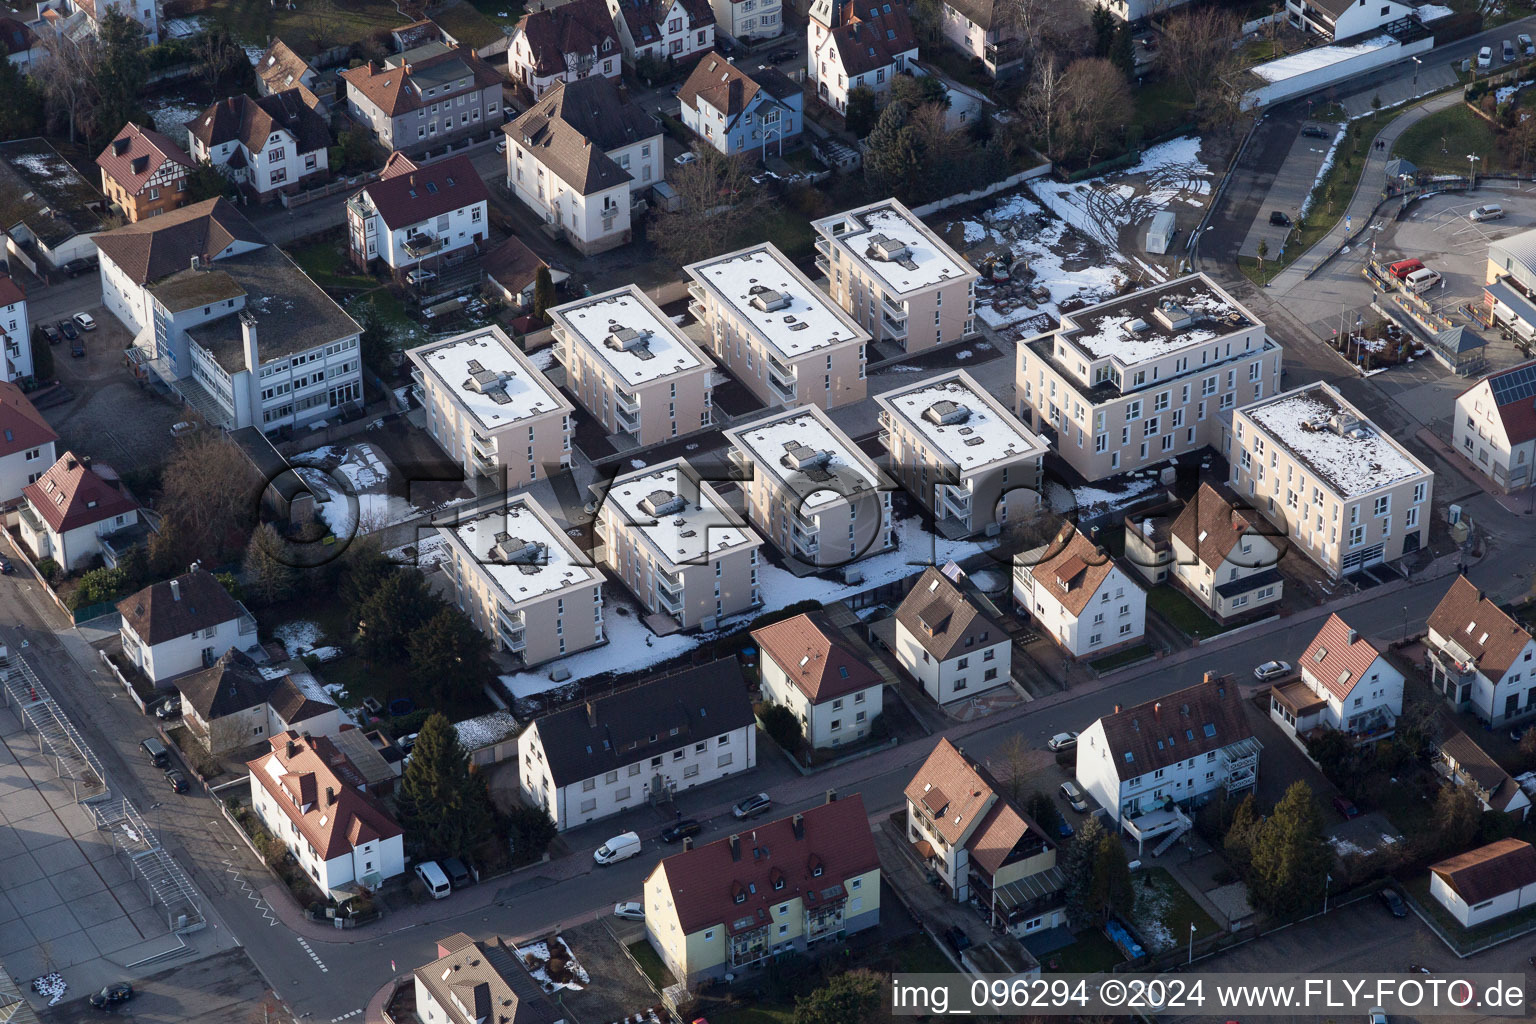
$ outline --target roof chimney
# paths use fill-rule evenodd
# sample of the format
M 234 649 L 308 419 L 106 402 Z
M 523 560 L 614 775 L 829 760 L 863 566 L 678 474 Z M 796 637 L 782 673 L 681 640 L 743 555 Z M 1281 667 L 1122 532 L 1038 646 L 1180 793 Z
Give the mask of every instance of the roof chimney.
M 1121 713 L 1122 708 L 1121 704 L 1117 703 L 1114 706 L 1114 713 L 1117 714 Z
M 287 743 L 286 748 L 286 754 L 287 758 L 291 759 L 295 758 L 298 752 L 298 745 L 296 741 L 290 739 Z
M 1161 706 L 1161 701 L 1154 702 L 1154 716 L 1160 718 Z
M 1216 672 L 1207 670 L 1203 676 L 1203 681 L 1207 683 L 1215 682 L 1218 677 Z
M 729 837 L 728 842 L 732 860 L 739 861 L 741 856 L 740 836 L 734 834 Z
M 335 804 L 337 799 L 336 792 L 334 787 L 326 787 L 326 804 L 329 806 Z
M 1359 641 L 1359 632 L 1354 628 L 1352 627 L 1347 630 L 1347 643 L 1352 646 Z
M 826 792 L 825 799 L 825 803 L 829 804 L 837 801 L 838 797 L 837 790 L 834 788 L 829 788 Z
M 173 601 L 180 602 L 180 597 L 179 580 L 174 579 L 170 581 L 169 586 Z
M 683 852 L 690 852 L 694 847 L 694 842 L 693 837 L 689 836 L 683 838 Z
M 803 815 L 796 813 L 791 820 L 793 834 L 796 841 L 804 839 Z
M 595 701 L 589 700 L 585 704 L 589 727 L 596 728 L 598 721 L 597 710 Z

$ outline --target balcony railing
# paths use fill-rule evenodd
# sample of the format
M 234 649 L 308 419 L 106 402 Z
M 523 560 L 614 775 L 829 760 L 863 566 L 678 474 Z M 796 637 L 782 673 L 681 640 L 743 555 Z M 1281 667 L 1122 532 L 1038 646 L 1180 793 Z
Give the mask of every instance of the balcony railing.
M 638 436 L 640 429 L 640 419 L 638 413 L 631 414 L 620 407 L 616 406 L 615 411 L 615 423 L 618 430 L 622 432 Z
M 907 323 L 905 318 L 895 320 L 887 314 L 882 312 L 881 322 L 887 332 L 894 337 L 903 338 L 907 337 Z
M 883 310 L 893 319 L 899 321 L 904 321 L 907 315 L 907 311 L 904 303 L 894 303 L 882 292 L 880 295 L 880 304 Z
M 613 393 L 615 408 L 633 416 L 638 416 L 640 412 L 640 405 L 637 398 L 620 390 L 615 390 Z
M 508 650 L 516 652 L 526 649 L 526 632 L 524 616 L 522 611 L 511 612 L 498 605 L 497 623 L 498 631 L 504 644 Z
M 948 509 L 958 518 L 965 519 L 971 515 L 971 494 L 968 489 L 952 484 L 936 484 L 941 501 L 941 506 Z
M 783 385 L 771 370 L 768 376 L 769 388 L 778 399 L 785 402 L 794 402 L 797 397 L 797 389 L 793 384 Z

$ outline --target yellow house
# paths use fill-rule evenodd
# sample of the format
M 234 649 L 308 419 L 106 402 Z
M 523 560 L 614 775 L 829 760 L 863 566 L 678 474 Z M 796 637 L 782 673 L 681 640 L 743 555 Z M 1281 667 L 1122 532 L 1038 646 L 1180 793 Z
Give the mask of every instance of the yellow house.
M 729 973 L 788 949 L 803 951 L 815 943 L 878 925 L 880 868 L 862 799 L 857 795 L 839 800 L 833 795 L 826 804 L 760 826 L 743 822 L 743 832 L 695 849 L 687 840 L 683 852 L 664 859 L 645 880 L 644 899 L 648 939 L 675 976 L 691 986 L 700 980 Z

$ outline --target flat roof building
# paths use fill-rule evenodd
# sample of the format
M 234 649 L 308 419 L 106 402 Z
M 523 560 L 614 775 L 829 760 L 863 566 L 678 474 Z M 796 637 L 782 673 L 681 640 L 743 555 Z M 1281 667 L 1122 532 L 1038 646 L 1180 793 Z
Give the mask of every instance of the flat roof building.
M 709 380 L 715 364 L 634 284 L 551 308 L 556 357 L 568 372 L 568 386 L 580 402 L 610 433 L 627 435 L 642 447 L 707 427 L 712 423 L 712 386 Z
M 865 399 L 868 390 L 865 376 L 866 346 L 871 336 L 803 274 L 769 241 L 685 267 L 694 280 L 689 286 L 691 311 L 705 328 L 712 351 L 750 390 L 769 405 L 833 407 Z

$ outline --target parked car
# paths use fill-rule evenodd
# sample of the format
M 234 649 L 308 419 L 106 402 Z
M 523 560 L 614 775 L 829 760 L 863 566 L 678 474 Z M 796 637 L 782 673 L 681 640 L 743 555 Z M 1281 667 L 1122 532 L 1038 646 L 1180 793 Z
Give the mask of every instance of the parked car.
M 169 769 L 164 772 L 165 779 L 175 793 L 184 793 L 188 791 L 189 787 L 186 779 L 180 771 L 176 769 Z
M 644 911 L 642 903 L 635 901 L 618 902 L 614 908 L 614 916 L 628 920 L 644 920 Z
M 57 328 L 66 339 L 72 341 L 76 340 L 79 336 L 79 330 L 72 320 L 66 319 L 57 322 Z
M 1359 816 L 1359 809 L 1352 801 L 1342 796 L 1336 796 L 1332 801 L 1334 809 L 1339 813 L 1347 820 Z
M 662 842 L 670 844 L 686 838 L 698 835 L 702 830 L 702 825 L 695 819 L 682 819 L 663 829 L 660 835 Z
M 441 868 L 448 877 L 453 889 L 461 889 L 473 883 L 473 877 L 463 861 L 457 858 L 447 858 L 441 862 Z
M 802 51 L 794 47 L 786 47 L 776 50 L 769 54 L 769 60 L 776 64 L 793 60 L 801 55 Z
M 13 574 L 15 570 L 13 564 L 7 559 L 0 555 L 0 574 L 7 575 Z
M 1516 44 L 1521 54 L 1528 56 L 1536 55 L 1536 43 L 1533 43 L 1532 36 L 1526 33 L 1519 33 L 1516 38 Z
M 182 717 L 182 700 L 180 695 L 172 695 L 164 700 L 155 708 L 155 716 L 162 721 Z
M 1256 667 L 1254 671 L 1255 677 L 1262 682 L 1288 675 L 1291 671 L 1291 666 L 1286 661 L 1273 660 Z
M 42 330 L 46 339 L 50 345 L 56 345 L 60 343 L 62 339 L 62 335 L 54 325 L 42 325 Z
M 89 997 L 90 1005 L 98 1009 L 107 1009 L 125 1002 L 133 997 L 134 991 L 132 985 L 127 981 L 109 984 Z
M 1368 1018 L 1368 1024 L 1388 1024 L 1388 1017 L 1384 1010 L 1380 1007 L 1374 1007 L 1369 1011 Z
M 195 431 L 199 429 L 199 424 L 194 421 L 180 421 L 172 425 L 170 431 L 173 437 L 178 437 Z
M 1062 751 L 1074 748 L 1078 741 L 1078 733 L 1073 730 L 1056 734 L 1047 741 L 1047 748 L 1052 751 Z
M 1269 220 L 1271 225 L 1289 227 L 1292 223 L 1290 217 L 1282 211 L 1272 211 Z
M 1063 797 L 1076 812 L 1086 812 L 1089 806 L 1085 795 L 1075 781 L 1069 780 L 1061 783 L 1060 790 Z
M 1075 828 L 1063 818 L 1058 822 L 1056 830 L 1059 838 L 1064 839 L 1068 839 L 1075 835 Z
M 1416 295 L 1422 293 L 1441 281 L 1441 274 L 1431 269 L 1425 268 L 1413 272 L 1404 279 L 1403 284 L 1406 289 Z
M 436 272 L 426 269 L 411 270 L 407 275 L 407 281 L 412 284 L 421 284 L 434 279 L 438 276 Z
M 1492 61 L 1492 48 L 1489 46 L 1484 46 L 1479 50 L 1477 58 L 1477 67 L 1481 69 L 1486 69 L 1491 67 Z
M 631 831 L 612 837 L 594 852 L 594 861 L 599 865 L 610 865 L 637 855 L 642 851 L 642 843 L 637 833 Z
M 61 268 L 69 277 L 73 278 L 90 271 L 97 264 L 90 258 L 78 258 L 69 261 Z
M 674 164 L 681 166 L 685 166 L 697 160 L 697 155 L 690 151 L 679 155 L 673 159 Z
M 1401 896 L 1393 888 L 1384 888 L 1378 891 L 1380 897 L 1394 917 L 1403 918 L 1407 916 L 1408 910 Z
M 74 358 L 83 358 L 86 354 L 86 349 L 83 340 L 76 340 L 71 342 L 71 356 Z
M 960 925 L 954 925 L 945 930 L 942 934 L 947 943 L 957 954 L 973 945 L 968 935 Z
M 1504 64 L 1515 60 L 1516 52 L 1513 41 L 1506 39 L 1501 42 L 1501 56 Z
M 743 819 L 756 817 L 766 812 L 771 804 L 770 796 L 766 793 L 761 792 L 744 799 L 733 806 L 732 811 L 734 818 Z
M 504 154 L 506 151 L 508 140 L 505 136 L 497 141 L 495 149 L 498 154 Z
M 1395 278 L 1400 281 L 1405 279 L 1414 272 L 1425 268 L 1423 262 L 1416 258 L 1409 258 L 1389 264 L 1386 270 Z
M 1505 212 L 1499 204 L 1482 204 L 1469 212 L 1469 219 L 1475 222 L 1503 219 Z
M 89 314 L 85 312 L 74 313 L 73 319 L 80 329 L 87 332 L 94 331 L 97 325 L 93 317 Z
M 1332 137 L 1332 133 L 1327 129 L 1320 125 L 1310 123 L 1305 125 L 1302 130 L 1302 135 L 1308 137 L 1322 139 L 1328 139 Z

